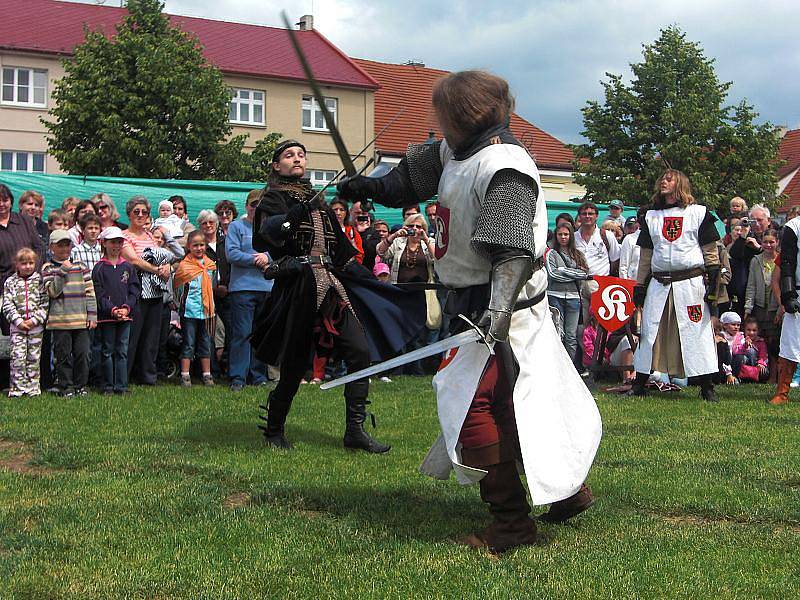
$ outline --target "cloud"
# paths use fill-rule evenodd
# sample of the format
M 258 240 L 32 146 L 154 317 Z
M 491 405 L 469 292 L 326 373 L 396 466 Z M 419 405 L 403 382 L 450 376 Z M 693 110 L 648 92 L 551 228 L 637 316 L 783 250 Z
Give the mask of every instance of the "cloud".
M 675 23 L 704 48 L 707 57 L 715 58 L 719 79 L 733 82 L 729 97 L 732 104 L 746 97 L 765 120 L 800 128 L 800 77 L 800 42 L 797 38 L 796 4 L 789 0 L 673 0 L 667 4 L 632 0 L 513 0 L 495 3 L 475 0 L 405 1 L 304 0 L 300 2 L 277 1 L 268 5 L 261 0 L 167 0 L 166 9 L 173 13 L 277 26 L 281 26 L 280 11 L 285 9 L 293 20 L 313 11 L 316 28 L 351 57 L 401 63 L 413 58 L 440 69 L 486 68 L 508 79 L 517 97 L 517 112 L 565 142 L 580 142 L 582 126 L 580 110 L 588 99 L 602 99 L 601 81 L 607 71 L 629 75 L 629 63 L 641 61 L 642 44 L 656 40 L 660 29 Z

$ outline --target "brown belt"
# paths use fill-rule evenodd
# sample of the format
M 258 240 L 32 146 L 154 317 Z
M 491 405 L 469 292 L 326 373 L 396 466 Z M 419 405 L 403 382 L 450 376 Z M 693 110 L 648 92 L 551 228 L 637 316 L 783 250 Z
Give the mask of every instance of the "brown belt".
M 657 281 L 665 285 L 679 281 L 690 279 L 702 275 L 706 272 L 703 267 L 696 267 L 694 268 L 679 271 L 663 272 L 653 272 L 652 275 Z

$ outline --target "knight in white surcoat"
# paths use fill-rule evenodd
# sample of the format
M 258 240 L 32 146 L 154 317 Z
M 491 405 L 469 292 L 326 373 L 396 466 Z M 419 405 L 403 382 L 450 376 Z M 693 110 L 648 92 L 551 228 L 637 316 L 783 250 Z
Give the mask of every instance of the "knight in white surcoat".
M 651 371 L 656 370 L 681 378 L 686 377 L 700 386 L 702 398 L 709 401 L 716 401 L 712 378 L 718 367 L 711 317 L 716 304 L 715 292 L 720 268 L 720 261 L 716 243 L 720 236 L 715 225 L 716 218 L 706 207 L 695 203 L 688 179 L 682 172 L 670 169 L 665 172 L 657 182 L 651 208 L 640 216 L 640 234 L 637 242 L 641 249 L 633 301 L 642 308 L 641 335 L 633 361 L 637 376 L 631 393 L 642 396 Z
M 800 218 L 796 217 L 785 223 L 781 237 L 780 270 L 780 281 L 781 303 L 785 311 L 782 322 L 779 355 L 777 363 L 776 393 L 768 402 L 774 405 L 781 405 L 789 403 L 789 391 L 793 376 L 800 359 L 800 299 L 798 299 L 798 283 L 800 279 L 800 267 L 798 238 L 800 238 Z
M 494 519 L 489 527 L 464 539 L 467 544 L 500 553 L 514 547 L 535 542 L 536 528 L 517 468 L 523 468 L 534 504 L 552 504 L 544 520 L 561 522 L 588 508 L 594 500 L 584 483 L 599 444 L 602 428 L 597 406 L 566 353 L 550 317 L 546 299 L 547 277 L 542 261 L 547 235 L 547 213 L 536 164 L 507 128 L 513 103 L 506 81 L 485 72 L 467 71 L 441 78 L 434 89 L 433 103 L 445 140 L 436 143 L 410 146 L 402 163 L 383 178 L 353 177 L 339 184 L 339 194 L 355 200 L 374 199 L 384 205 L 398 207 L 416 204 L 437 195 L 435 269 L 439 281 L 450 289 L 445 311 L 452 316 L 453 333 L 468 326 L 455 315 L 464 314 L 481 327 L 487 343 L 471 343 L 449 351 L 434 378 L 441 434 L 420 467 L 424 473 L 445 480 L 454 470 L 457 480 L 464 484 L 479 482 L 482 497 Z

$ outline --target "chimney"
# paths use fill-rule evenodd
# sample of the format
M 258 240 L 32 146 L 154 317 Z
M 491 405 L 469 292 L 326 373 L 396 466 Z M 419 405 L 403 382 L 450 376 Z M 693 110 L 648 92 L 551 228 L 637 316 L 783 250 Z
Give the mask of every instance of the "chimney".
M 425 63 L 423 61 L 416 59 L 411 59 L 404 63 L 406 66 L 419 67 L 423 68 L 425 67 Z
M 776 128 L 776 132 L 779 139 L 782 139 L 788 133 L 789 129 L 788 125 L 778 125 Z
M 297 24 L 300 31 L 308 31 L 313 30 L 313 15 L 303 15 Z

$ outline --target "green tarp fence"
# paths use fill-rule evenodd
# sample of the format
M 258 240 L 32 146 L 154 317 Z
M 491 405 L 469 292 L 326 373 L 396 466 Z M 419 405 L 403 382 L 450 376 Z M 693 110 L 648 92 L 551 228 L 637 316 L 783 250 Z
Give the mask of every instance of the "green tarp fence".
M 6 184 L 12 191 L 16 200 L 25 190 L 35 190 L 44 195 L 46 201 L 45 218 L 49 210 L 60 207 L 63 200 L 71 195 L 85 200 L 97 193 L 105 192 L 111 196 L 123 218 L 127 222 L 124 212 L 125 203 L 134 195 L 143 195 L 153 204 L 153 213 L 156 218 L 158 202 L 174 195 L 181 195 L 186 199 L 190 218 L 194 222 L 199 212 L 204 209 L 212 209 L 218 201 L 226 199 L 234 202 L 242 215 L 246 198 L 249 191 L 262 188 L 263 184 L 251 182 L 177 180 L 58 175 L 10 172 L 0 172 L 0 183 Z M 554 226 L 555 215 L 567 211 L 574 216 L 577 211 L 578 203 L 570 201 L 548 201 L 548 217 L 550 229 Z M 384 208 L 376 204 L 375 209 L 376 218 L 386 220 L 391 226 L 402 222 L 400 210 Z M 600 206 L 600 223 L 607 212 L 607 206 Z M 625 216 L 635 215 L 634 207 L 624 209 Z M 335 189 L 325 191 L 329 200 L 335 195 Z

